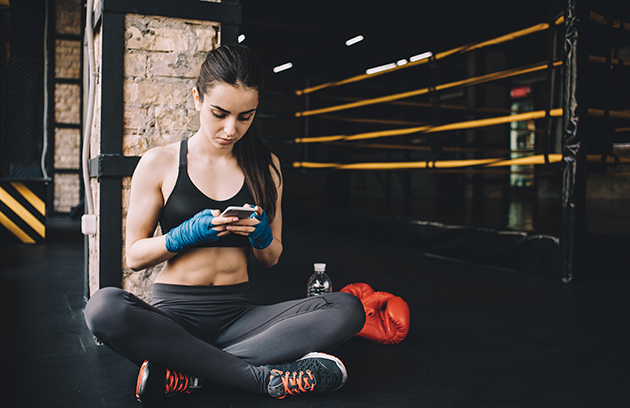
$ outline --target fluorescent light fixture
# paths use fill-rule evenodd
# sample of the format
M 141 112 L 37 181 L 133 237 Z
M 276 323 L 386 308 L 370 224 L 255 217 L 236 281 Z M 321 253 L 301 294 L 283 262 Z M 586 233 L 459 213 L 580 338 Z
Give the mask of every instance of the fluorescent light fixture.
M 400 59 L 402 60 L 397 61 L 396 65 L 399 66 L 401 66 L 406 64 L 409 62 L 405 59 Z
M 243 34 L 240 34 L 238 37 L 238 43 L 242 43 L 245 39 L 247 37 Z
M 289 69 L 293 67 L 293 64 L 290 62 L 274 67 L 273 70 L 274 73 L 278 73 Z
M 414 62 L 428 58 L 429 58 L 434 55 L 429 51 L 427 52 L 410 57 L 410 62 Z
M 394 63 L 384 65 L 371 68 L 366 70 L 366 74 L 370 75 L 373 74 L 384 71 L 392 69 L 397 67 L 398 66 Z
M 350 46 L 355 44 L 363 40 L 364 38 L 361 34 L 350 39 L 345 42 L 346 46 Z

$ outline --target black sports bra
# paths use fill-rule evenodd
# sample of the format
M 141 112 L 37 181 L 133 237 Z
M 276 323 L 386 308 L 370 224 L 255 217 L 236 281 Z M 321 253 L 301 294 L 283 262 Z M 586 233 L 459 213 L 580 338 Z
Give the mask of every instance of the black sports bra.
M 215 200 L 206 196 L 190 180 L 187 170 L 187 140 L 182 140 L 180 148 L 178 178 L 172 191 L 161 212 L 160 224 L 164 235 L 173 228 L 192 217 L 199 212 L 208 209 L 218 209 L 222 211 L 229 206 L 241 206 L 245 204 L 254 205 L 254 200 L 245 182 L 238 193 L 230 199 L 222 201 Z M 244 247 L 250 245 L 247 237 L 235 234 L 230 234 L 220 238 L 215 242 L 199 245 L 205 247 Z

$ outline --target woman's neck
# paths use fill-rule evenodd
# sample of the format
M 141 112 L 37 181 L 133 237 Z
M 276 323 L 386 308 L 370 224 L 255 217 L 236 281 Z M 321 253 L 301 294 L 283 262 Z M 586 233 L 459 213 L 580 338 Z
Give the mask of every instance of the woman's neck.
M 188 140 L 188 150 L 194 154 L 207 158 L 207 160 L 212 161 L 232 160 L 235 159 L 233 152 L 233 147 L 228 149 L 218 149 L 199 132 L 198 132 Z

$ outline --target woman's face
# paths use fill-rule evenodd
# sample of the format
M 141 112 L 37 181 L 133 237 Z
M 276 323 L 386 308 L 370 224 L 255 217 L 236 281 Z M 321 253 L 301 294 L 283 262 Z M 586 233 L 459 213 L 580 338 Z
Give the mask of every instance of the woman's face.
M 231 149 L 236 142 L 240 140 L 249 128 L 253 120 L 258 104 L 258 91 L 254 89 L 220 83 L 210 89 L 205 95 L 202 102 L 196 89 L 193 89 L 196 109 L 200 112 L 200 132 L 216 147 L 220 149 Z

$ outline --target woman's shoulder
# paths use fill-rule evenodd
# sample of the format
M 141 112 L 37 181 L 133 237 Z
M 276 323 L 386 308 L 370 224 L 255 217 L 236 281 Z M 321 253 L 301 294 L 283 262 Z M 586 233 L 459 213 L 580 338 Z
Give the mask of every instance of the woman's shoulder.
M 281 165 L 280 160 L 275 154 L 270 152 L 271 157 L 270 170 L 272 173 L 272 174 L 276 172 L 272 170 L 275 168 L 279 174 L 280 172 L 281 174 Z
M 281 164 L 279 158 L 273 153 L 271 153 L 272 162 L 272 166 L 270 166 L 270 172 L 275 183 L 278 188 L 282 185 L 282 179 Z
M 179 150 L 179 142 L 164 146 L 151 148 L 142 155 L 135 171 L 134 176 L 138 176 L 138 173 L 147 175 L 156 176 L 162 175 L 173 168 L 177 168 L 178 164 Z
M 157 166 L 161 167 L 169 164 L 178 160 L 178 156 L 180 143 L 178 142 L 164 146 L 156 147 L 150 149 L 143 154 L 139 162 L 146 165 Z
M 271 156 L 273 164 L 277 166 L 280 166 L 280 161 L 278 157 L 273 153 L 271 151 Z

